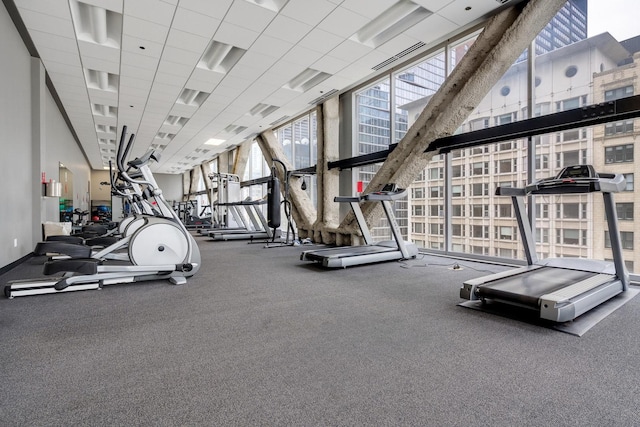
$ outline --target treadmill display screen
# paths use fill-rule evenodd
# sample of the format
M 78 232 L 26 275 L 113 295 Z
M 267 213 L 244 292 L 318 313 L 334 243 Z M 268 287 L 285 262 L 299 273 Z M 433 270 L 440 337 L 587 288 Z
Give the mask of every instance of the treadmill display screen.
M 595 178 L 593 168 L 588 165 L 579 165 L 575 166 L 567 167 L 561 171 L 557 178 L 559 179 L 574 178 Z

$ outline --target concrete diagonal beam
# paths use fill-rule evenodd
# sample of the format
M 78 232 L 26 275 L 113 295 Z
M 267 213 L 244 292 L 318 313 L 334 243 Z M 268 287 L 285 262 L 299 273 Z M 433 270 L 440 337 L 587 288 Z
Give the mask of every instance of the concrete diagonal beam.
M 516 5 L 501 12 L 490 19 L 482 32 L 451 74 L 432 98 L 418 118 L 388 157 L 367 187 L 365 193 L 378 190 L 386 183 L 392 182 L 403 188 L 408 188 L 437 152 L 424 153 L 431 142 L 441 137 L 451 135 L 463 122 L 537 35 L 565 4 L 567 0 L 532 0 Z M 384 214 L 378 203 L 367 203 L 361 207 L 368 226 L 374 223 Z M 357 229 L 354 215 L 350 213 L 342 220 L 339 229 L 345 232 Z

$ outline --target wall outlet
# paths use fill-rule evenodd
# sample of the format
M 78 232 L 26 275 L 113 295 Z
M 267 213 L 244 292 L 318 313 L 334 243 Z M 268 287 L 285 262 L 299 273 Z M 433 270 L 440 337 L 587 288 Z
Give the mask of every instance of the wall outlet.
M 14 248 L 17 247 L 18 243 L 18 239 L 16 238 L 14 238 L 14 243 L 13 241 L 14 245 Z

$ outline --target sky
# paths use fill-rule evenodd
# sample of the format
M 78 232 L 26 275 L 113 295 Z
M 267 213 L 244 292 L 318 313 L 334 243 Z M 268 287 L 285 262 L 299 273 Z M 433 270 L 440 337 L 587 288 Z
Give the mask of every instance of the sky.
M 605 32 L 609 32 L 616 40 L 620 41 L 640 35 L 640 1 L 636 0 L 588 0 L 588 36 L 590 37 Z

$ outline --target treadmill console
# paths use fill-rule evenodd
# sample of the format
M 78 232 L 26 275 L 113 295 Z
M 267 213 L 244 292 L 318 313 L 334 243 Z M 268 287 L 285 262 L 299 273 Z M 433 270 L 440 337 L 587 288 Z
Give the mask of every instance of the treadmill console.
M 564 179 L 587 178 L 597 178 L 597 174 L 594 169 L 592 165 L 576 165 L 565 167 L 556 177 L 556 179 Z
M 555 194 L 578 193 L 584 193 L 601 191 L 601 180 L 592 165 L 577 165 L 565 167 L 554 177 L 540 180 L 526 187 L 526 192 L 534 194 Z
M 384 185 L 382 189 L 378 191 L 367 194 L 362 196 L 362 200 L 375 200 L 379 201 L 386 200 L 393 200 L 398 199 L 403 197 L 407 190 L 400 188 L 394 183 L 389 183 Z

